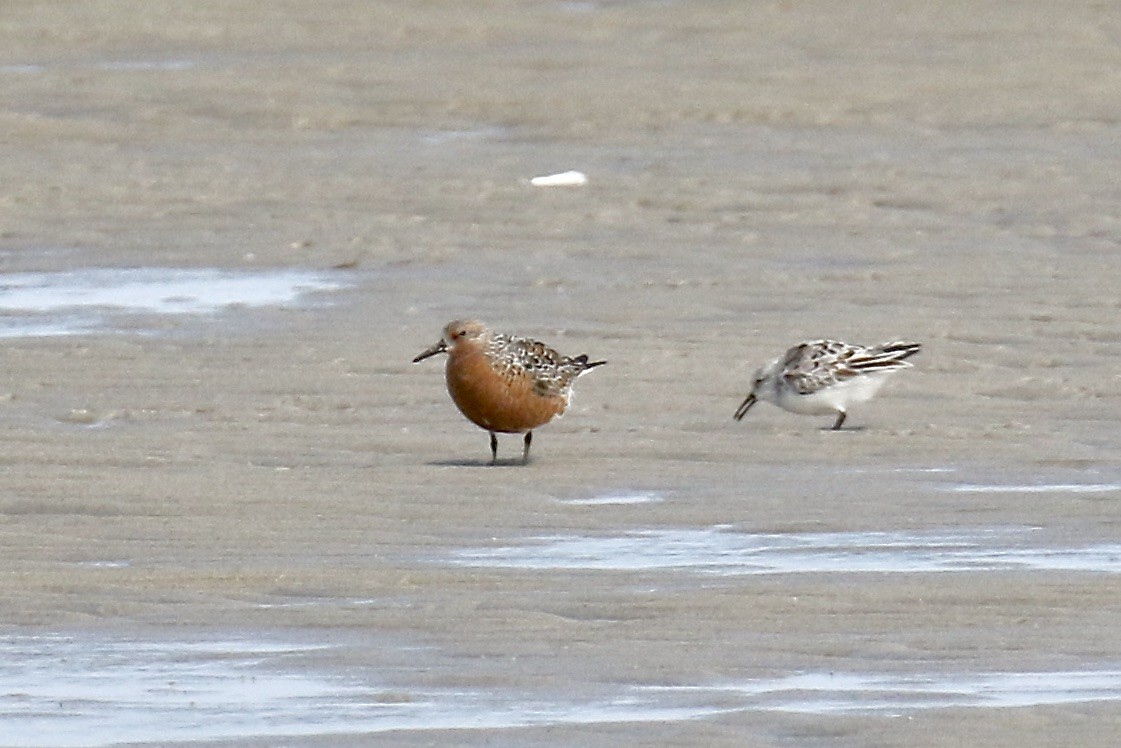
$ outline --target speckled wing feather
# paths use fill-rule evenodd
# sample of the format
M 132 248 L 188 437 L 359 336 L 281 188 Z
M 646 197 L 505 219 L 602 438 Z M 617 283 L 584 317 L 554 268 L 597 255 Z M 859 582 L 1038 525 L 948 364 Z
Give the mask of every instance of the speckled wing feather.
M 783 376 L 799 394 L 807 395 L 860 375 L 888 371 L 912 366 L 903 360 L 918 352 L 921 346 L 916 343 L 895 342 L 869 348 L 828 340 L 821 340 L 799 344 L 788 351 L 783 362 Z
M 783 360 L 783 378 L 799 394 L 808 395 L 846 379 L 856 376 L 856 372 L 845 366 L 838 357 L 850 346 L 838 342 L 824 340 L 799 344 L 788 350 Z
M 567 396 L 567 391 L 573 381 L 584 372 L 605 362 L 589 362 L 587 356 L 563 357 L 555 350 L 536 340 L 496 334 L 491 337 L 486 348 L 486 355 L 498 372 L 509 378 L 526 376 L 532 379 L 535 392 L 542 396 Z

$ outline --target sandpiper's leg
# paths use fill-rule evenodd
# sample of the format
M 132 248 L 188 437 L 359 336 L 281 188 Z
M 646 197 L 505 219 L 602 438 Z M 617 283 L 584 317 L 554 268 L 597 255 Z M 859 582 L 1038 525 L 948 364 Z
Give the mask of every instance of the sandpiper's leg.
M 490 440 L 490 446 L 492 454 L 492 460 L 490 464 L 492 465 L 496 464 L 497 460 L 497 443 L 498 445 L 496 434 L 493 432 L 489 432 Z
M 530 448 L 532 440 L 532 430 L 526 433 L 524 440 L 523 463 L 528 465 Z
M 838 416 L 835 422 L 832 427 L 832 430 L 841 430 L 842 425 L 846 418 L 846 411 L 839 411 Z

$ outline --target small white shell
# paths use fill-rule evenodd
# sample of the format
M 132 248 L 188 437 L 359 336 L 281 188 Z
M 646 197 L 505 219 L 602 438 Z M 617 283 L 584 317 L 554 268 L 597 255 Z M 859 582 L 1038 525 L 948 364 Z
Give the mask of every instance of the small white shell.
M 541 187 L 568 186 L 578 186 L 586 184 L 588 180 L 586 175 L 579 171 L 572 170 L 556 174 L 535 177 L 530 180 L 530 185 Z

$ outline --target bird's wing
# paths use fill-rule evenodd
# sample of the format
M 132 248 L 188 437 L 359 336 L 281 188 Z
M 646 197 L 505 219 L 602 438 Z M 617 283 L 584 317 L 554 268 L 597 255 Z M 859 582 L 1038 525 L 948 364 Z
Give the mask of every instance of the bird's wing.
M 783 377 L 799 394 L 808 395 L 859 375 L 861 371 L 852 365 L 852 359 L 862 348 L 835 341 L 823 340 L 803 343 L 790 349 L 783 360 Z
M 487 350 L 487 354 L 495 368 L 507 378 L 525 378 L 529 380 L 536 394 L 546 397 L 564 394 L 564 390 L 577 374 L 570 372 L 565 359 L 555 350 L 536 340 L 502 335 L 493 335 Z
M 854 377 L 891 371 L 912 366 L 905 359 L 919 352 L 921 344 L 898 341 L 869 348 L 830 340 L 819 340 L 798 345 L 788 351 L 784 360 L 784 378 L 801 394 L 809 394 Z

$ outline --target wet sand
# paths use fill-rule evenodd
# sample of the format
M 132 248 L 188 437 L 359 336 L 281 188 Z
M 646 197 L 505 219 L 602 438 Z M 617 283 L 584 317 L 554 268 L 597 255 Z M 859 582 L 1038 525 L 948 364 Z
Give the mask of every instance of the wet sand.
M 319 3 L 9 2 L 0 18 L 1 275 L 140 268 L 261 275 L 289 270 L 326 276 L 331 286 L 258 306 L 236 299 L 217 308 L 95 310 L 82 330 L 7 337 L 0 420 L 4 474 L 0 496 L 0 711 L 18 732 L 0 745 L 29 745 L 52 729 L 66 745 L 186 740 L 245 745 L 567 745 L 1112 746 L 1121 727 L 1121 580 L 1117 567 L 1121 334 L 1118 330 L 1121 13 L 1103 4 L 897 4 L 890 15 L 871 3 L 547 2 L 506 5 Z M 454 412 L 437 361 L 409 364 L 451 318 L 469 315 L 611 363 L 580 380 L 570 414 L 536 433 L 532 465 L 519 467 L 520 440 L 500 440 L 501 466 L 490 468 L 486 436 Z M 826 336 L 867 344 L 900 337 L 924 342 L 924 352 L 839 434 L 820 430 L 831 421 L 760 406 L 734 424 L 752 369 L 800 339 Z M 3 307 L 4 328 L 72 321 L 71 311 Z M 584 187 L 535 188 L 529 178 L 574 169 L 589 175 Z M 248 685 L 206 703 L 193 677 Z M 135 673 L 147 666 L 183 688 L 165 699 Z M 205 702 L 208 730 L 189 718 Z

